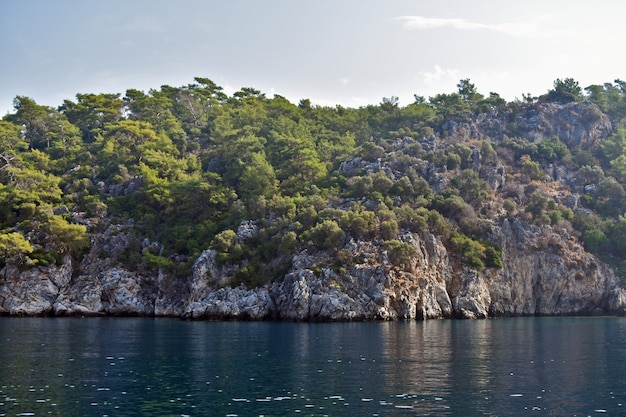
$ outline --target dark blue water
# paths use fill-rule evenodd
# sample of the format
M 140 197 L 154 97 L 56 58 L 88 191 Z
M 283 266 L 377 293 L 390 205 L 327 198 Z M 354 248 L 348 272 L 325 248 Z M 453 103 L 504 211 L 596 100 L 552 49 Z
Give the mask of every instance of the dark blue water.
M 193 322 L 165 319 L 127 318 L 54 319 L 38 318 L 0 318 L 0 416 L 445 416 L 626 416 L 626 318 L 540 318 L 382 323 L 279 323 Z

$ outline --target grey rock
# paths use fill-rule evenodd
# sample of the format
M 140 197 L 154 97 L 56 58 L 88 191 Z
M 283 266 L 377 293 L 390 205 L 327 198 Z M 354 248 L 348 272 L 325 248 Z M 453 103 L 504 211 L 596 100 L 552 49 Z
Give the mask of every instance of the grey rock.
M 257 235 L 259 231 L 259 228 L 254 221 L 243 221 L 239 226 L 236 233 L 238 241 L 242 242 L 249 238 Z
M 61 267 L 33 268 L 27 271 L 5 268 L 0 272 L 4 278 L 0 287 L 0 312 L 12 315 L 156 315 L 202 319 L 249 319 L 318 320 L 323 321 L 425 319 L 454 317 L 471 319 L 499 316 L 585 314 L 626 314 L 626 293 L 611 270 L 564 233 L 548 227 L 537 227 L 519 220 L 504 220 L 501 224 L 492 226 L 492 238 L 502 249 L 503 269 L 490 268 L 480 273 L 451 258 L 442 242 L 432 234 L 401 233 L 399 238 L 413 246 L 417 254 L 408 267 L 400 269 L 387 262 L 379 242 L 348 239 L 343 247 L 363 261 L 339 272 L 318 265 L 331 262 L 326 255 L 301 252 L 294 256 L 292 269 L 283 280 L 257 288 L 231 287 L 226 284 L 234 274 L 234 269 L 215 265 L 215 251 L 207 250 L 197 259 L 190 278 L 175 278 L 162 271 L 153 276 L 123 269 L 95 256 L 87 256 L 81 266 L 82 274 L 72 277 L 71 261 L 67 258 Z

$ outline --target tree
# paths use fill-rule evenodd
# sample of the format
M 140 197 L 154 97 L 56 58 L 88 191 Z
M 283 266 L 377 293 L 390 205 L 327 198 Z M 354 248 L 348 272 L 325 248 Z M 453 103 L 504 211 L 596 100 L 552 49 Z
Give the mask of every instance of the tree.
M 546 100 L 561 103 L 566 103 L 583 100 L 582 90 L 578 82 L 571 78 L 562 79 L 556 79 L 553 84 L 553 89 L 548 91 L 548 93 L 544 96 Z
M 468 120 L 468 116 L 471 114 L 472 110 L 470 103 L 462 98 L 460 94 L 455 93 L 451 94 L 437 94 L 436 96 L 428 98 L 430 105 L 436 110 L 438 114 L 442 116 L 446 119 L 453 120 L 464 121 Z
M 615 223 L 613 223 L 609 230 L 608 236 L 612 243 L 612 251 L 617 254 L 623 254 L 626 250 L 626 215 L 621 215 Z
M 612 177 L 608 177 L 598 183 L 596 189 L 596 205 L 598 212 L 606 216 L 616 216 L 622 214 L 624 210 L 624 200 L 626 197 L 626 193 L 621 184 Z
M 460 196 L 467 202 L 471 204 L 479 203 L 486 199 L 487 195 L 488 185 L 484 180 L 480 179 L 478 173 L 470 169 L 466 169 L 452 179 L 453 184 L 459 191 Z
M 556 160 L 560 160 L 565 157 L 570 155 L 570 152 L 566 144 L 561 141 L 558 136 L 554 136 L 540 141 L 537 145 L 537 156 L 541 161 L 553 163 L 555 159 Z
M 345 233 L 334 220 L 324 220 L 323 222 L 316 225 L 309 232 L 309 236 L 315 246 L 322 250 L 337 250 L 339 245 L 345 239 Z
M 617 158 L 621 155 L 626 154 L 626 128 L 618 127 L 613 134 L 600 145 L 601 150 L 603 155 L 610 161 Z
M 245 167 L 239 179 L 239 188 L 242 199 L 251 200 L 259 196 L 272 197 L 277 191 L 277 179 L 273 167 L 265 158 L 264 153 L 254 153 L 251 157 L 249 162 Z
M 77 101 L 65 100 L 59 109 L 67 118 L 70 122 L 79 128 L 82 132 L 83 138 L 86 142 L 92 142 L 106 123 L 116 122 L 122 119 L 122 111 L 124 103 L 119 94 L 79 94 L 76 95 Z
M 384 241 L 384 248 L 386 249 L 389 260 L 392 264 L 405 270 L 409 269 L 411 265 L 411 261 L 417 254 L 415 247 L 408 243 L 395 239 Z
M 540 217 L 544 212 L 547 207 L 548 203 L 548 198 L 541 192 L 537 190 L 532 193 L 529 198 L 529 201 L 526 207 L 525 211 L 531 213 L 534 218 Z
M 59 216 L 53 216 L 48 221 L 46 225 L 48 236 L 56 250 L 62 254 L 66 253 L 77 254 L 82 250 L 90 246 L 90 241 L 86 226 L 77 224 L 69 223 L 63 218 Z
M 526 175 L 532 180 L 540 180 L 546 177 L 542 172 L 541 167 L 538 162 L 532 160 L 529 155 L 522 155 L 520 159 L 521 166 L 521 170 L 522 174 Z
M 28 148 L 28 143 L 20 137 L 20 130 L 19 126 L 4 120 L 0 120 L 0 170 L 7 168 L 13 164 L 18 154 L 22 152 Z
M 67 153 L 72 152 L 77 144 L 78 134 L 77 128 L 70 123 L 64 115 L 51 107 L 38 105 L 35 101 L 27 97 L 19 96 L 14 99 L 15 114 L 7 116 L 7 120 L 21 127 L 20 132 L 20 137 L 28 144 L 28 148 L 33 149 L 44 150 L 50 153 L 55 152 L 59 156 L 65 156 Z
M 28 148 L 28 142 L 20 137 L 20 127 L 13 123 L 4 120 L 0 120 L 0 155 L 5 155 L 10 154 L 14 155 L 19 152 L 24 151 Z
M 28 240 L 26 240 L 22 234 L 17 232 L 11 232 L 7 233 L 0 233 L 0 255 L 4 263 L 15 261 L 15 262 L 22 263 L 24 255 L 32 253 L 34 249 Z M 5 280 L 6 278 L 6 269 L 5 271 Z
M 589 100 L 599 106 L 601 110 L 613 118 L 623 118 L 626 114 L 626 83 L 620 79 L 616 79 L 613 83 L 605 83 L 602 85 L 592 85 L 585 88 Z
M 626 182 L 626 154 L 623 154 L 610 161 L 611 169 L 616 177 L 622 182 Z
M 459 95 L 462 100 L 472 105 L 483 99 L 483 95 L 477 92 L 477 90 L 474 84 L 470 82 L 470 79 L 461 79 L 457 85 Z
M 601 249 L 605 246 L 607 239 L 606 235 L 602 230 L 593 228 L 585 231 L 582 236 L 582 240 L 584 245 L 587 250 L 593 253 L 599 253 Z
M 174 105 L 169 97 L 161 91 L 151 90 L 148 95 L 141 91 L 133 89 L 128 89 L 124 98 L 128 113 L 128 119 L 149 122 L 158 133 L 164 132 L 177 146 L 179 151 L 183 151 L 187 143 L 185 133 L 179 120 L 176 119 L 172 112 Z
M 475 268 L 479 271 L 483 270 L 485 266 L 484 262 L 486 257 L 486 248 L 482 243 L 462 234 L 457 232 L 453 232 L 450 241 L 456 253 L 462 257 L 469 265 Z
M 281 181 L 281 190 L 291 195 L 303 191 L 311 185 L 322 179 L 327 173 L 327 166 L 321 161 L 308 126 L 303 123 L 297 123 L 282 116 L 276 121 L 275 129 L 270 132 L 266 151 L 270 162 L 275 169 L 277 178 Z
M 96 155 L 95 159 L 100 167 L 100 173 L 104 178 L 112 178 L 118 170 L 118 166 L 123 166 L 130 171 L 130 175 L 138 175 L 139 167 L 142 162 L 151 168 L 156 169 L 160 176 L 176 177 L 179 172 L 166 172 L 169 171 L 179 171 L 184 164 L 179 164 L 179 169 L 174 168 L 178 163 L 173 160 L 180 155 L 168 136 L 155 132 L 151 124 L 142 121 L 128 120 L 107 124 L 91 147 Z

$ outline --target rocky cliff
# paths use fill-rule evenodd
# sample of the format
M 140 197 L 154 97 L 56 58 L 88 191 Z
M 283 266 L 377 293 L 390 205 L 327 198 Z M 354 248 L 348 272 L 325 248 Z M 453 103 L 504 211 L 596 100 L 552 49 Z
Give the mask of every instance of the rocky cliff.
M 547 102 L 543 102 L 528 106 L 522 106 L 517 109 L 500 112 L 482 113 L 468 122 L 458 122 L 450 121 L 443 124 L 443 133 L 458 140 L 467 141 L 474 139 L 488 138 L 494 141 L 500 141 L 505 135 L 510 137 L 517 136 L 522 137 L 532 142 L 537 142 L 554 136 L 558 137 L 571 148 L 580 147 L 584 149 L 590 149 L 612 133 L 613 127 L 609 117 L 601 112 L 598 106 L 589 102 L 561 104 Z
M 160 269 L 140 268 L 132 272 L 115 259 L 130 248 L 128 226 L 108 224 L 105 231 L 91 233 L 91 250 L 78 261 L 66 255 L 60 265 L 20 269 L 9 264 L 0 270 L 0 314 L 74 316 L 115 315 L 165 316 L 195 319 L 296 320 L 379 320 L 496 317 L 500 316 L 626 314 L 626 291 L 612 270 L 595 256 L 585 250 L 577 238 L 560 226 L 536 225 L 523 213 L 517 216 L 504 210 L 501 201 L 494 200 L 486 206 L 492 214 L 479 219 L 486 239 L 501 250 L 502 267 L 473 268 L 446 247 L 440 236 L 427 230 L 416 232 L 400 229 L 396 239 L 411 247 L 413 255 L 408 263 L 391 262 L 388 248 L 380 237 L 356 238 L 347 233 L 337 248 L 351 256 L 338 266 L 328 251 L 302 248 L 286 255 L 290 268 L 280 279 L 252 288 L 236 284 L 236 270 L 246 265 L 221 262 L 215 249 L 207 249 L 196 259 L 190 274 L 182 276 Z M 446 122 L 439 134 L 449 139 L 446 144 L 434 136 L 417 141 L 418 149 L 433 151 L 454 144 L 486 139 L 496 143 L 508 136 L 518 136 L 534 143 L 556 135 L 570 147 L 592 148 L 612 133 L 611 122 L 594 105 L 587 103 L 554 104 L 539 103 L 517 111 L 484 113 L 467 122 Z M 520 175 L 507 174 L 506 161 L 496 159 L 486 164 L 479 148 L 472 147 L 470 168 L 479 173 L 494 193 L 507 185 L 508 196 L 521 203 L 534 189 L 541 187 L 559 203 L 578 211 L 575 173 L 562 166 L 545 167 L 546 181 L 542 184 L 517 183 Z M 399 139 L 388 147 L 386 156 L 373 161 L 358 157 L 344 161 L 338 169 L 345 177 L 381 173 L 394 182 L 403 176 L 408 155 L 415 153 L 416 140 Z M 435 193 L 440 193 L 451 179 L 446 166 L 418 157 L 410 159 L 411 168 L 424 178 Z M 237 240 L 242 244 L 257 232 L 254 222 L 244 222 L 237 232 Z M 361 203 L 366 207 L 378 203 L 364 199 Z M 147 249 L 154 243 L 144 242 Z
M 62 316 L 121 315 L 166 316 L 198 319 L 293 320 L 378 320 L 456 318 L 482 318 L 497 316 L 626 314 L 626 294 L 611 270 L 587 252 L 565 232 L 557 231 L 548 226 L 539 227 L 517 220 L 505 220 L 491 227 L 491 232 L 502 248 L 503 268 L 489 268 L 480 272 L 463 265 L 449 253 L 437 237 L 428 233 L 404 233 L 399 237 L 417 250 L 410 265 L 400 268 L 391 264 L 386 250 L 377 242 L 347 239 L 342 248 L 350 251 L 358 261 L 346 268 L 332 269 L 322 254 L 310 254 L 304 251 L 294 256 L 292 268 L 282 281 L 251 289 L 241 285 L 234 288 L 228 285 L 233 278 L 233 270 L 216 262 L 214 250 L 208 249 L 195 261 L 192 278 L 179 280 L 163 272 L 148 275 L 127 271 L 96 255 L 101 248 L 97 242 L 88 256 L 78 265 L 73 265 L 69 258 L 60 266 L 19 271 L 10 268 L 2 271 L 4 278 L 0 287 L 0 312 L 12 315 L 53 315 Z

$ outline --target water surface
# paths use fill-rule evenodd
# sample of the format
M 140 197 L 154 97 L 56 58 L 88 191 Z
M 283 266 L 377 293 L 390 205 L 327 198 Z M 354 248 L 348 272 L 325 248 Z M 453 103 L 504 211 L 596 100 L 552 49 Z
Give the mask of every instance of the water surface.
M 0 416 L 432 416 L 555 416 L 626 415 L 626 318 L 532 318 L 453 321 L 346 323 L 196 322 L 167 319 L 129 318 L 0 318 Z

